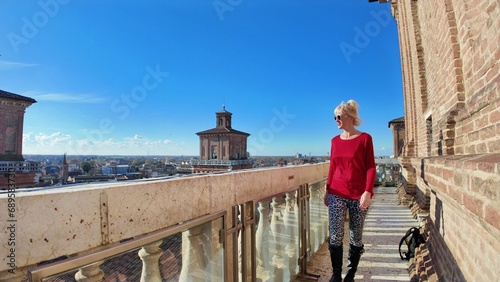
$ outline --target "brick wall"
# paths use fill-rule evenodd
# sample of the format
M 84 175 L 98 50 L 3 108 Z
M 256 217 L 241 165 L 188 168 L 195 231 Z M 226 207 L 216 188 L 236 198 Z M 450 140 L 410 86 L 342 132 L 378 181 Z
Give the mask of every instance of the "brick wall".
M 16 103 L 16 100 L 6 99 L 0 101 L 0 160 L 17 160 L 15 161 L 23 160 L 22 155 L 22 144 L 23 122 L 25 109 L 24 105 Z
M 432 275 L 418 275 L 432 280 L 437 278 L 446 281 L 492 281 L 500 277 L 499 261 L 500 257 L 500 199 L 499 195 L 500 177 L 500 4 L 497 0 L 444 0 L 440 1 L 418 0 L 407 1 L 397 0 L 392 5 L 394 16 L 397 22 L 400 41 L 404 91 L 406 138 L 403 154 L 399 159 L 403 167 L 404 185 L 400 192 L 407 202 L 409 195 L 412 199 L 409 204 L 414 214 L 427 214 L 425 232 L 429 238 L 427 256 L 432 259 L 435 270 Z M 422 271 L 428 267 L 416 267 Z
M 7 174 L 0 174 L 0 190 L 8 190 L 9 186 L 9 184 L 13 184 L 14 186 L 13 188 L 17 189 L 20 188 L 26 188 L 35 187 L 38 182 L 34 179 L 37 177 L 36 173 L 32 172 L 26 173 L 21 172 L 17 172 L 15 173 L 14 184 L 11 179 L 9 182 L 9 175 Z
M 247 143 L 247 136 L 238 134 L 221 134 L 217 135 L 204 135 L 200 136 L 200 159 L 205 160 L 212 159 L 212 148 L 215 148 L 217 155 L 217 159 L 224 160 L 242 159 L 246 157 Z M 238 153 L 240 154 L 238 159 Z
M 430 196 L 429 223 L 427 228 L 435 250 L 432 254 L 441 265 L 443 278 L 444 281 L 490 281 L 494 277 L 498 277 L 499 271 L 496 265 L 500 248 L 499 233 L 500 223 L 498 204 L 498 183 L 500 183 L 499 165 L 500 161 L 500 154 L 486 155 L 458 155 L 439 158 L 429 158 L 424 161 L 422 177 L 418 186 L 432 191 Z M 492 265 L 477 263 L 481 261 L 492 262 Z

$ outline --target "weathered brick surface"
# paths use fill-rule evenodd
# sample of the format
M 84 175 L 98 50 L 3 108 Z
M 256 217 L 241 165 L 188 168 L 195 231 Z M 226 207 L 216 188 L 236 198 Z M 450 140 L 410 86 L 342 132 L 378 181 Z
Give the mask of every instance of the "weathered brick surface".
M 398 1 L 392 4 L 399 31 L 404 86 L 405 110 L 405 146 L 399 159 L 402 163 L 405 182 L 399 193 L 406 202 L 413 203 L 412 212 L 416 213 L 428 211 L 429 217 L 426 227 L 429 238 L 428 250 L 422 251 L 416 261 L 420 280 L 431 281 L 437 277 L 442 281 L 493 281 L 500 276 L 499 262 L 500 256 L 500 196 L 500 67 L 500 2 L 493 0 Z M 427 270 L 436 272 L 434 276 L 422 272 Z M 432 127 L 432 136 L 428 132 L 429 122 Z M 492 263 L 477 263 L 488 260 Z M 411 192 L 403 195 L 402 191 Z
M 0 120 L 0 156 L 4 157 L 5 160 L 17 160 L 22 154 L 22 138 L 23 126 L 24 112 L 25 108 L 23 104 L 16 103 L 16 101 L 11 99 L 0 98 L 0 116 L 2 117 Z
M 15 188 L 24 188 L 33 187 L 34 185 L 34 180 L 37 174 L 33 173 L 16 173 L 15 178 Z M 0 187 L 4 188 L 6 191 L 8 186 L 9 188 L 9 179 L 7 174 L 0 174 Z

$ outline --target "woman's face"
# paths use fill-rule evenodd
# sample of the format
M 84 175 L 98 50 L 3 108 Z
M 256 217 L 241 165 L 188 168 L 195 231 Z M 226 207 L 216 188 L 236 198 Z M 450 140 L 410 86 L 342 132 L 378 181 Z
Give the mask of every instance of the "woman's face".
M 338 129 L 345 129 L 345 125 L 350 117 L 348 115 L 341 113 L 334 115 L 334 120 L 336 121 Z

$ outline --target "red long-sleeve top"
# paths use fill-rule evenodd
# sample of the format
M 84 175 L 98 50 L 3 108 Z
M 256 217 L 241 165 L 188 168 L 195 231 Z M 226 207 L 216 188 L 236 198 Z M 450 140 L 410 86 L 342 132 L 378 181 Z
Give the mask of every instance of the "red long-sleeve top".
M 332 138 L 331 145 L 330 166 L 327 181 L 327 193 L 333 194 L 337 196 L 349 199 L 360 199 L 362 194 L 366 191 L 370 192 L 373 198 L 373 189 L 376 177 L 376 170 L 372 137 L 366 133 L 362 133 L 353 139 L 345 140 L 341 139 L 339 135 Z

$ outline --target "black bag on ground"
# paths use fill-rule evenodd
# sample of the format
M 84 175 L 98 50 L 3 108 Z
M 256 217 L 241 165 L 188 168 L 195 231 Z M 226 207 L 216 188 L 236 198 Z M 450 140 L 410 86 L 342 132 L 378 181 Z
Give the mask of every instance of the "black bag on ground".
M 425 243 L 425 239 L 424 238 L 420 232 L 420 229 L 416 227 L 411 227 L 406 233 L 401 240 L 399 244 L 399 253 L 402 260 L 409 260 L 415 256 L 415 250 L 420 244 Z M 403 244 L 406 244 L 408 251 L 406 252 L 402 252 L 401 248 Z

